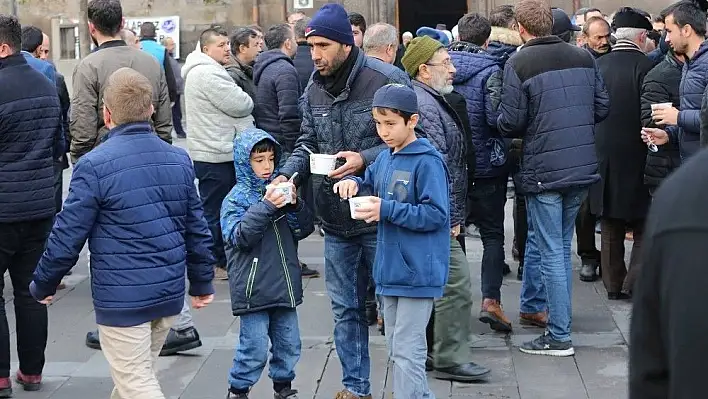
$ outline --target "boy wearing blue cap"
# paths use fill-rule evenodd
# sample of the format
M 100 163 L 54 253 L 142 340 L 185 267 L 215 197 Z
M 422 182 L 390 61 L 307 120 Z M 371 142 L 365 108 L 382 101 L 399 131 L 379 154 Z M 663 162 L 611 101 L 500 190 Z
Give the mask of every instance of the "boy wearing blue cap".
M 432 311 L 434 298 L 442 297 L 447 278 L 450 246 L 449 231 L 449 204 L 448 173 L 441 155 L 427 139 L 417 139 L 414 129 L 418 121 L 417 99 L 414 90 L 403 85 L 389 84 L 379 89 L 373 98 L 372 110 L 378 134 L 388 146 L 366 170 L 364 178 L 349 177 L 334 185 L 334 191 L 357 208 L 352 215 L 355 219 L 378 223 L 376 256 L 373 269 L 377 295 L 383 296 L 385 326 L 390 355 L 394 369 L 394 393 L 396 397 L 411 399 L 427 399 L 435 397 L 428 387 L 425 366 L 427 352 L 426 327 Z M 374 196 L 351 198 L 363 191 L 373 192 Z

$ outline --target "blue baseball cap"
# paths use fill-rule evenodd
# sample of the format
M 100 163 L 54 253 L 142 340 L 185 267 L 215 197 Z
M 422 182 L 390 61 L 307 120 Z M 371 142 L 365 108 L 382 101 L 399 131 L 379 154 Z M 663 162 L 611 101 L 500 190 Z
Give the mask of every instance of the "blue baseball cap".
M 418 106 L 417 97 L 413 89 L 401 84 L 388 84 L 378 89 L 373 97 L 372 107 L 393 109 L 412 114 L 418 113 Z

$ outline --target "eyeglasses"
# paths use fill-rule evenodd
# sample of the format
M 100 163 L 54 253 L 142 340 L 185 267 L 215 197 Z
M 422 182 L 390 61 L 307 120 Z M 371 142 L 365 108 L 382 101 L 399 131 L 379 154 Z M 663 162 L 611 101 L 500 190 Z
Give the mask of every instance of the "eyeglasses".
M 432 66 L 443 66 L 447 68 L 448 68 L 452 67 L 453 63 L 452 63 L 451 59 L 447 59 L 440 63 L 425 63 L 425 65 Z

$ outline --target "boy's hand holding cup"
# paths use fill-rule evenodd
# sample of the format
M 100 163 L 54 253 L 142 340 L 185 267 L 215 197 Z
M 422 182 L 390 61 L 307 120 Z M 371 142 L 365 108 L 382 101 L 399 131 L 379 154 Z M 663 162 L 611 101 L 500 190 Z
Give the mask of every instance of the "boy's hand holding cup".
M 297 194 L 294 186 L 291 182 L 286 182 L 284 183 L 280 183 L 276 185 L 272 184 L 266 186 L 266 191 L 264 199 L 268 201 L 272 204 L 279 209 L 291 203 L 295 203 L 296 200 L 293 200 L 293 196 Z
M 353 180 L 349 179 L 345 179 L 335 184 L 333 188 L 334 193 L 339 194 L 341 199 L 348 199 L 354 197 L 358 192 L 358 184 Z
M 363 220 L 369 223 L 378 222 L 380 218 L 381 198 L 373 196 L 368 196 L 366 197 L 357 197 L 357 201 L 353 216 L 357 220 Z

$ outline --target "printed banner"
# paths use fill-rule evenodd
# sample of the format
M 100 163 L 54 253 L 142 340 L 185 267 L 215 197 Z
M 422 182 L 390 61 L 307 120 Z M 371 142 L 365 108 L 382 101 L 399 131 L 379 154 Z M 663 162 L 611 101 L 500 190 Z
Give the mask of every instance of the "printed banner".
M 141 24 L 145 22 L 152 22 L 156 27 L 156 37 L 159 42 L 166 37 L 171 37 L 175 43 L 174 58 L 180 58 L 180 16 L 168 16 L 166 17 L 149 17 L 129 18 L 125 18 L 125 29 L 132 29 L 139 37 Z

